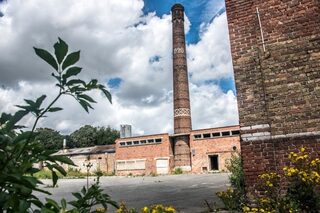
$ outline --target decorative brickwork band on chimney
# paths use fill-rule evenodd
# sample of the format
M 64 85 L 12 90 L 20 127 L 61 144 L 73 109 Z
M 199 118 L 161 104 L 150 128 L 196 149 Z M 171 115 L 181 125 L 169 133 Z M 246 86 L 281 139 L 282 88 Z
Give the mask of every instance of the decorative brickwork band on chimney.
M 179 167 L 186 171 L 191 171 L 191 162 L 189 138 L 189 133 L 192 131 L 191 122 L 190 106 L 189 93 L 188 76 L 186 54 L 185 40 L 184 25 L 184 7 L 180 4 L 176 4 L 171 8 L 172 14 L 173 52 L 173 84 L 174 106 L 174 133 L 177 135 L 173 138 L 174 152 L 174 157 L 175 167 Z
M 172 21 L 173 43 L 173 81 L 174 103 L 174 134 L 188 133 L 192 130 L 191 123 L 190 106 L 189 93 L 188 76 L 186 54 L 185 40 L 184 27 L 184 7 L 180 4 L 175 4 L 172 8 Z

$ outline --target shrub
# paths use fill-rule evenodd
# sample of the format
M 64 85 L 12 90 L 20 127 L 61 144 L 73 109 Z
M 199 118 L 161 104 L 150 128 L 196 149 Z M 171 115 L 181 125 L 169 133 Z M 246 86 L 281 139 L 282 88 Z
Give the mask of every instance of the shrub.
M 231 185 L 232 186 L 225 191 L 219 192 L 216 193 L 224 205 L 224 208 L 228 210 L 233 210 L 240 211 L 245 201 L 244 177 L 242 160 L 239 153 L 235 152 L 236 153 L 233 153 L 230 159 L 226 161 L 226 165 L 227 169 L 232 173 L 229 176 L 229 180 Z
M 176 168 L 175 169 L 173 173 L 174 175 L 183 174 L 183 172 L 182 168 L 178 167 Z
M 159 204 L 156 205 L 148 206 L 143 207 L 140 211 L 140 213 L 176 213 L 176 210 L 171 206 L 166 206 Z M 115 212 L 118 213 L 139 213 L 136 209 L 132 208 L 130 208 L 128 209 L 125 204 L 126 203 L 121 203 L 119 209 Z
M 284 173 L 280 175 L 274 172 L 263 174 L 259 176 L 259 183 L 256 188 L 260 191 L 263 192 L 257 200 L 257 208 L 259 211 L 282 212 L 319 212 L 320 208 L 320 159 L 318 158 L 311 159 L 305 148 L 303 147 L 297 152 L 290 152 L 289 154 L 290 166 L 284 167 L 283 169 Z M 285 192 L 281 192 L 280 179 L 284 180 L 288 183 Z M 243 208 L 243 212 L 252 212 L 254 209 L 247 206 Z

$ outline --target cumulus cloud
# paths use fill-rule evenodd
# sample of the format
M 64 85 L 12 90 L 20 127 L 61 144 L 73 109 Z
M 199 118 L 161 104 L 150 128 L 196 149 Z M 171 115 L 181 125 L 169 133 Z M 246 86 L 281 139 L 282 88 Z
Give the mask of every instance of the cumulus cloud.
M 229 43 L 227 21 L 226 12 L 215 18 L 212 23 L 203 25 L 201 40 L 197 44 L 193 44 L 189 46 L 188 51 L 188 55 L 189 69 L 192 77 L 191 80 L 195 82 L 199 83 L 210 80 L 215 80 L 223 78 L 233 78 L 233 70 Z
M 0 19 L 0 49 L 1 53 L 0 58 L 0 112 L 13 112 L 17 109 L 13 106 L 22 103 L 24 98 L 32 99 L 41 95 L 44 90 L 48 95 L 48 100 L 57 93 L 49 77 L 50 67 L 33 53 L 32 46 L 53 50 L 52 46 L 59 36 L 67 42 L 72 50 L 81 49 L 80 65 L 84 67 L 81 77 L 87 79 L 96 78 L 107 85 L 110 79 L 120 79 L 119 87 L 110 88 L 114 100 L 111 106 L 98 91 L 91 94 L 99 103 L 94 106 L 95 110 L 87 114 L 82 109 L 72 98 L 68 97 L 62 99 L 56 104 L 66 109 L 40 122 L 40 126 L 44 126 L 54 128 L 64 133 L 68 133 L 86 124 L 98 126 L 110 126 L 115 128 L 124 123 L 132 124 L 134 134 L 149 134 L 163 132 L 172 132 L 172 94 L 171 19 L 169 12 L 161 17 L 156 16 L 155 13 L 143 14 L 142 9 L 144 4 L 142 0 L 120 0 L 97 1 L 75 0 L 50 0 L 46 1 L 36 0 L 23 1 L 19 0 L 11 0 L 0 4 L 0 11 L 4 14 Z M 199 42 L 188 47 L 189 71 L 192 76 L 190 80 L 190 89 L 193 120 L 193 128 L 200 128 L 233 124 L 237 124 L 236 99 L 232 91 L 225 93 L 216 85 L 203 83 L 207 80 L 232 77 L 232 67 L 228 44 L 226 19 L 224 14 L 217 18 L 210 24 L 205 25 Z M 24 120 L 25 124 L 30 125 L 33 117 L 29 117 Z M 186 16 L 186 30 L 190 29 L 190 22 Z

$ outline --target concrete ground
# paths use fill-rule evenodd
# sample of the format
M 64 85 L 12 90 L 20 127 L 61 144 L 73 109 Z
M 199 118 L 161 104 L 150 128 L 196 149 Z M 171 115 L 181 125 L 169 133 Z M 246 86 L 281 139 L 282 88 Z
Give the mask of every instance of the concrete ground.
M 205 199 L 211 203 L 215 202 L 220 203 L 215 193 L 219 191 L 225 190 L 228 184 L 228 174 L 224 173 L 216 173 L 214 174 L 195 174 L 175 175 L 151 177 L 117 177 L 119 176 L 105 177 L 101 177 L 101 186 L 112 199 L 118 202 L 123 201 L 127 204 L 128 207 L 133 207 L 140 209 L 146 205 L 156 204 L 173 205 L 180 213 L 191 213 L 206 212 Z M 64 197 L 68 200 L 72 200 L 73 198 L 72 193 L 80 190 L 86 183 L 86 179 L 59 179 L 57 188 L 45 188 L 51 192 L 54 199 L 59 200 Z M 49 180 L 44 180 L 45 185 L 51 183 Z M 110 208 L 108 212 L 115 212 L 114 208 Z M 89 182 L 93 182 L 92 178 Z

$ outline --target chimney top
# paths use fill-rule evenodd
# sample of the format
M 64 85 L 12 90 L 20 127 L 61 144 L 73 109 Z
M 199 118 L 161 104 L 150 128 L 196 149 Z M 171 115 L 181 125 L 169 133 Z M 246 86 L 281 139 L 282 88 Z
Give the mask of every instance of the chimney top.
M 182 4 L 176 3 L 178 4 L 175 4 L 172 6 L 171 11 L 180 10 L 184 11 L 184 8 Z

